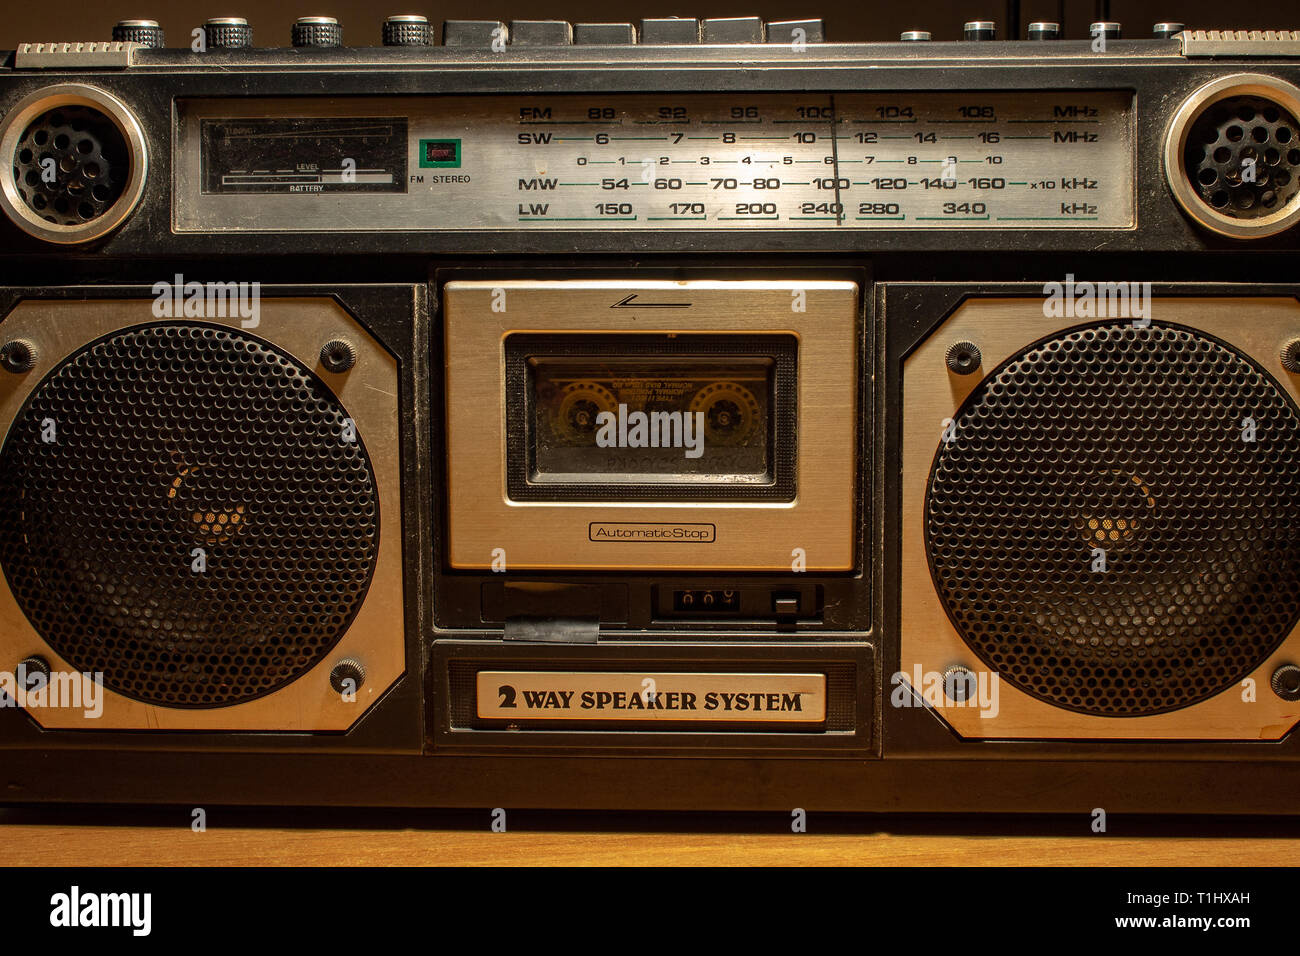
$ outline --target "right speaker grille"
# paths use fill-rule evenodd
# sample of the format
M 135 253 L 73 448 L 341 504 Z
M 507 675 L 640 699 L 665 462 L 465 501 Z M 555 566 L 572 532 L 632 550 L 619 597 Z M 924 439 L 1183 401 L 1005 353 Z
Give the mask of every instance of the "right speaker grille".
M 991 373 L 964 402 L 934 460 L 926 495 L 926 547 L 935 587 L 955 628 L 972 651 L 1005 681 L 1054 706 L 1102 716 L 1144 716 L 1175 710 L 1211 697 L 1244 678 L 1277 648 L 1300 616 L 1300 419 L 1292 402 L 1257 363 L 1224 343 L 1189 329 L 1114 323 L 1078 327 L 1017 354 Z

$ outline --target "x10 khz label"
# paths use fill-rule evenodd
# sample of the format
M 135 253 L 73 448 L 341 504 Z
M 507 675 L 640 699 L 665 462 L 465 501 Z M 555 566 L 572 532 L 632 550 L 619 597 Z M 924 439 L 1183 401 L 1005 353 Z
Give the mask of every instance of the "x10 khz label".
M 695 673 L 480 671 L 477 675 L 477 711 L 479 718 L 569 721 L 584 720 L 615 721 L 679 721 L 776 723 L 807 723 L 824 721 L 826 713 L 826 679 L 824 674 Z

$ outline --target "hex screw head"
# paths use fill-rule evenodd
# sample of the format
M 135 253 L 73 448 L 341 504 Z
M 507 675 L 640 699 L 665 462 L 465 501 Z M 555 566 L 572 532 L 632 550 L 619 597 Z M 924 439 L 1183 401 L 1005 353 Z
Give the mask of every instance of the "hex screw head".
M 354 366 L 356 359 L 356 351 L 349 341 L 339 339 L 328 341 L 323 347 L 320 354 L 320 361 L 324 368 L 333 373 L 341 373 L 349 370 Z
M 37 358 L 37 351 L 35 345 L 26 339 L 16 339 L 5 343 L 0 349 L 0 366 L 12 373 L 23 373 L 29 371 L 35 366 Z
M 980 349 L 973 343 L 966 341 L 960 341 L 952 344 L 948 349 L 945 356 L 946 365 L 951 372 L 962 375 L 972 374 L 980 367 L 982 360 Z

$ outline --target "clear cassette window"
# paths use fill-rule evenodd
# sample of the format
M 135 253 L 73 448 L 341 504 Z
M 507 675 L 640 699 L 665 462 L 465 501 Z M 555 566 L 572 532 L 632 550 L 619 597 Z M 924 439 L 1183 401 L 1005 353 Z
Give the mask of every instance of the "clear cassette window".
M 691 497 L 743 498 L 756 493 L 767 500 L 792 493 L 796 339 L 791 335 L 517 335 L 507 338 L 508 440 L 511 497 L 595 499 L 609 494 L 650 498 L 675 496 L 688 488 Z

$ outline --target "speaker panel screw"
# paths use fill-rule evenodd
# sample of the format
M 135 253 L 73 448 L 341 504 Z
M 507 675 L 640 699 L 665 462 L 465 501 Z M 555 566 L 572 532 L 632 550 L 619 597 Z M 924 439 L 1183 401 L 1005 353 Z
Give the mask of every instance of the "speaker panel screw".
M 1284 664 L 1277 668 L 1273 673 L 1270 680 L 1270 685 L 1275 694 L 1282 699 L 1288 701 L 1295 701 L 1300 700 L 1300 667 L 1292 664 Z
M 982 360 L 980 349 L 973 343 L 966 341 L 960 341 L 951 345 L 946 352 L 945 361 L 949 370 L 954 373 L 964 375 L 973 373 L 980 367 Z
M 1293 373 L 1300 373 L 1300 338 L 1289 340 L 1282 348 L 1280 357 L 1282 365 L 1286 371 Z
M 970 699 L 976 689 L 976 676 L 973 671 L 962 665 L 953 665 L 945 670 L 943 674 L 943 683 L 944 693 L 946 697 L 956 703 L 963 703 Z
M 0 349 L 0 365 L 6 370 L 13 373 L 21 373 L 29 371 L 34 367 L 37 359 L 37 351 L 35 345 L 28 340 L 16 339 L 5 343 Z
M 18 666 L 17 672 L 19 687 L 25 690 L 34 688 L 29 681 L 33 675 L 39 675 L 41 680 L 38 686 L 48 686 L 51 673 L 50 665 L 46 659 L 38 655 L 31 655 L 21 661 Z
M 356 360 L 356 352 L 351 343 L 345 340 L 338 339 L 327 342 L 322 348 L 320 355 L 320 361 L 327 370 L 334 373 L 342 373 L 352 368 Z
M 365 680 L 365 669 L 361 663 L 352 659 L 345 659 L 337 663 L 330 672 L 330 684 L 336 693 L 354 693 L 360 689 Z

